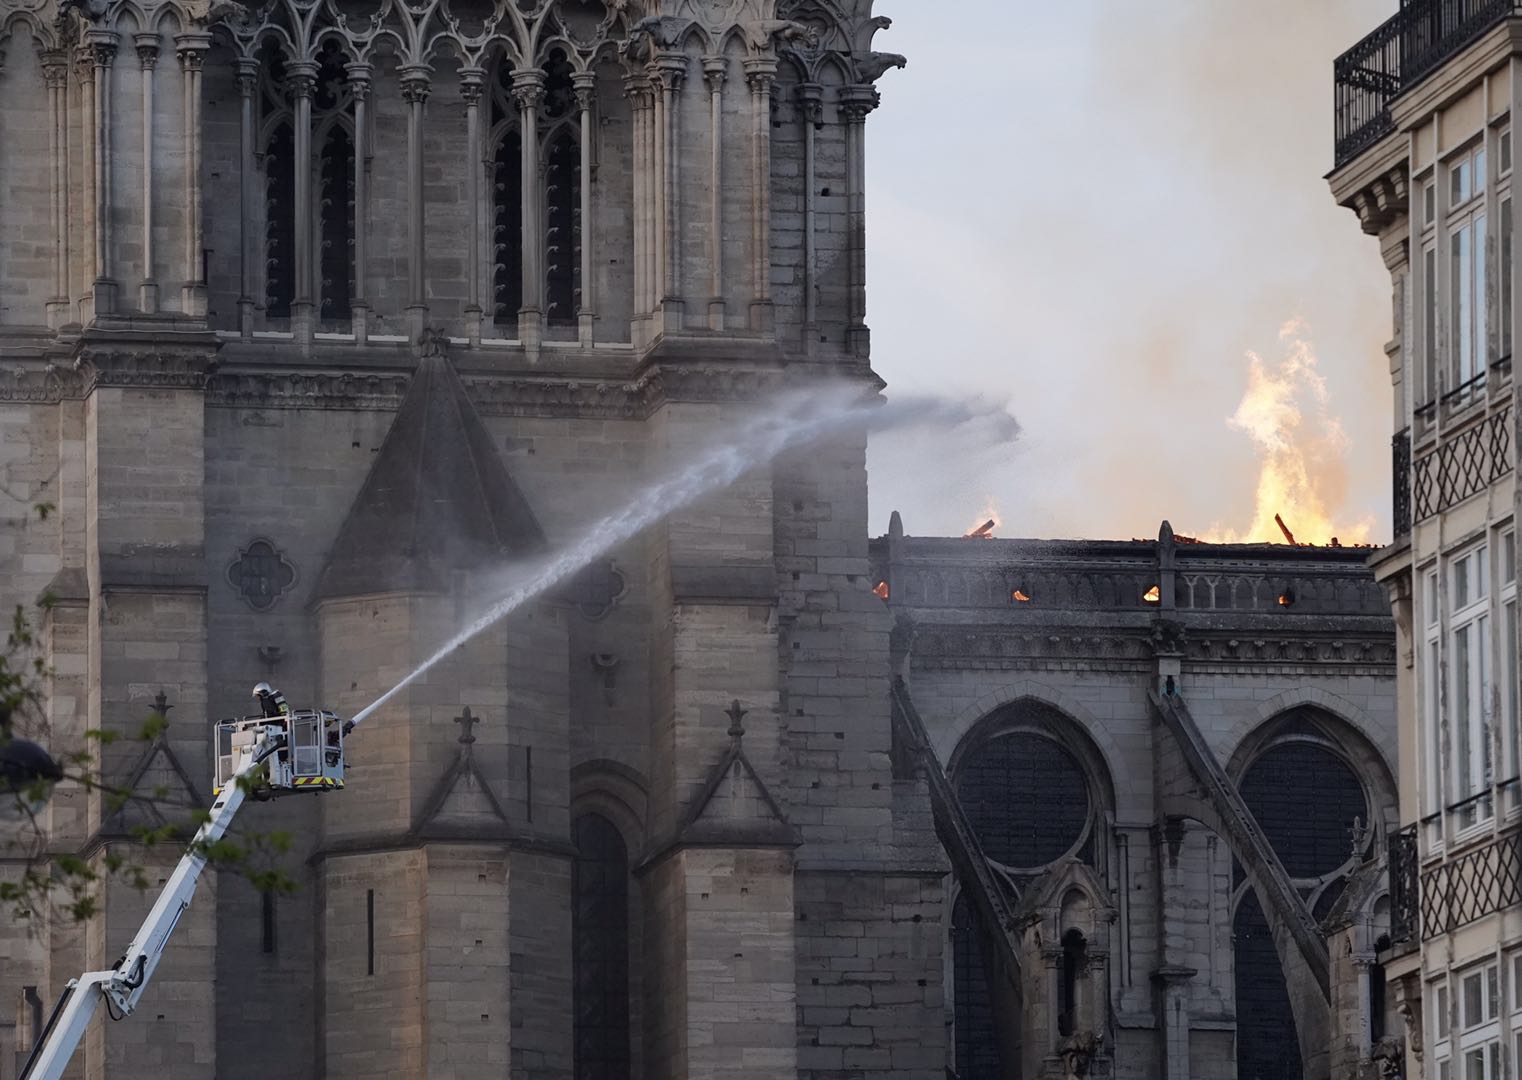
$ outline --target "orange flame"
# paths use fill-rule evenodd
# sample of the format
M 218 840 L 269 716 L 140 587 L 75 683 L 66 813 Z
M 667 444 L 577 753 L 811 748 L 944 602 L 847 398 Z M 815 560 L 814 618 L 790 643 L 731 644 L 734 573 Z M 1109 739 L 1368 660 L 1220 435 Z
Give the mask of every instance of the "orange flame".
M 1278 543 L 1286 536 L 1274 519 L 1278 514 L 1301 543 L 1367 544 L 1373 527 L 1372 519 L 1337 524 L 1332 516 L 1343 495 L 1348 440 L 1338 419 L 1328 412 L 1329 399 L 1324 379 L 1317 373 L 1317 362 L 1300 319 L 1291 319 L 1278 332 L 1288 351 L 1281 362 L 1273 366 L 1249 351 L 1248 387 L 1228 425 L 1247 434 L 1256 445 L 1261 465 L 1257 485 L 1253 521 L 1240 531 L 1216 525 L 1201 539 L 1215 543 Z
M 966 538 L 974 538 L 987 539 L 993 538 L 995 531 L 1002 525 L 1002 519 L 995 505 L 993 498 L 989 496 L 983 509 L 973 523 L 964 534 Z

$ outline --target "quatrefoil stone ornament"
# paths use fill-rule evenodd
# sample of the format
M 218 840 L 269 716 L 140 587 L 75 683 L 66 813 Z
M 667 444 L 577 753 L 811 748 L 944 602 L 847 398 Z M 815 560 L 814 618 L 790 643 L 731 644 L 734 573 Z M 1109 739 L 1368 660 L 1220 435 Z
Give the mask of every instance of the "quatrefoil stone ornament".
M 259 612 L 269 611 L 295 583 L 297 578 L 296 569 L 275 546 L 271 541 L 257 537 L 238 553 L 238 558 L 227 567 L 227 580 L 252 609 Z

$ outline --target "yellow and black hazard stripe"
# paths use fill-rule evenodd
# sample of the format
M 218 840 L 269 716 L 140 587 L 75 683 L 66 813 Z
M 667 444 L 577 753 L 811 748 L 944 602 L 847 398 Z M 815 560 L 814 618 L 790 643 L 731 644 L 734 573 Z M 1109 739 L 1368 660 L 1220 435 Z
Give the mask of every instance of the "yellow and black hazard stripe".
M 340 788 L 344 786 L 342 780 L 331 777 L 298 777 L 293 779 L 293 787 L 322 788 Z

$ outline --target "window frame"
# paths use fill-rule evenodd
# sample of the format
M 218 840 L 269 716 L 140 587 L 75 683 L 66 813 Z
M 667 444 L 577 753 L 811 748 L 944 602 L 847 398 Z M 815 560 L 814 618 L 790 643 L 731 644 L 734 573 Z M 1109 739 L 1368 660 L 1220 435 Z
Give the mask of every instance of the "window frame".
M 1490 690 L 1493 680 L 1491 651 L 1493 626 L 1489 565 L 1491 544 L 1481 539 L 1444 559 L 1450 601 L 1441 621 L 1444 646 L 1440 653 L 1447 670 L 1448 791 L 1445 799 L 1453 839 L 1463 839 L 1490 826 L 1495 816 L 1494 788 L 1495 776 Z M 1458 671 L 1461 656 L 1468 660 L 1463 672 Z
M 1442 395 L 1449 407 L 1460 407 L 1483 393 L 1490 360 L 1489 333 L 1490 291 L 1487 252 L 1490 190 L 1487 149 L 1483 138 L 1472 142 L 1442 163 L 1442 173 L 1447 199 L 1443 214 L 1445 226 L 1441 257 L 1448 262 L 1447 306 L 1447 386 Z

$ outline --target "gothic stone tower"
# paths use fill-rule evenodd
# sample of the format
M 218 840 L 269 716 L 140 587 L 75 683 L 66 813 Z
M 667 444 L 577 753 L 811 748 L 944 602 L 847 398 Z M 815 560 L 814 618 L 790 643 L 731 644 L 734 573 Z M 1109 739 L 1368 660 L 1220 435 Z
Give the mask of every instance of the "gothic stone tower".
M 882 19 L 866 0 L 270 0 L 263 3 L 0 0 L 0 482 L 0 577 L 8 604 L 51 594 L 40 646 L 53 674 L 41 738 L 64 753 L 95 728 L 128 733 L 156 706 L 169 725 L 153 743 L 116 742 L 104 761 L 111 779 L 187 803 L 205 800 L 209 718 L 243 711 L 252 681 L 276 681 L 292 700 L 356 709 L 425 657 L 491 587 L 490 572 L 555 545 L 722 432 L 775 388 L 833 376 L 874 388 L 865 318 L 864 132 L 878 77 L 904 60 L 871 50 Z M 290 832 L 297 893 L 271 897 L 226 874 L 198 897 L 138 1016 L 91 1030 L 76 1065 L 88 1077 L 890 1077 L 940 1080 L 945 1062 L 938 927 L 944 869 L 921 779 L 896 779 L 890 765 L 889 618 L 867 579 L 865 433 L 850 429 L 667 519 L 455 654 L 375 715 L 353 738 L 351 784 L 340 796 L 250 807 L 245 828 Z M 0 1077 L 35 1035 L 33 1006 L 83 968 L 109 962 L 141 916 L 145 897 L 113 882 L 90 920 L 0 927 Z M 130 841 L 147 808 L 116 814 L 93 792 L 63 789 L 47 809 L 45 853 L 168 864 Z

